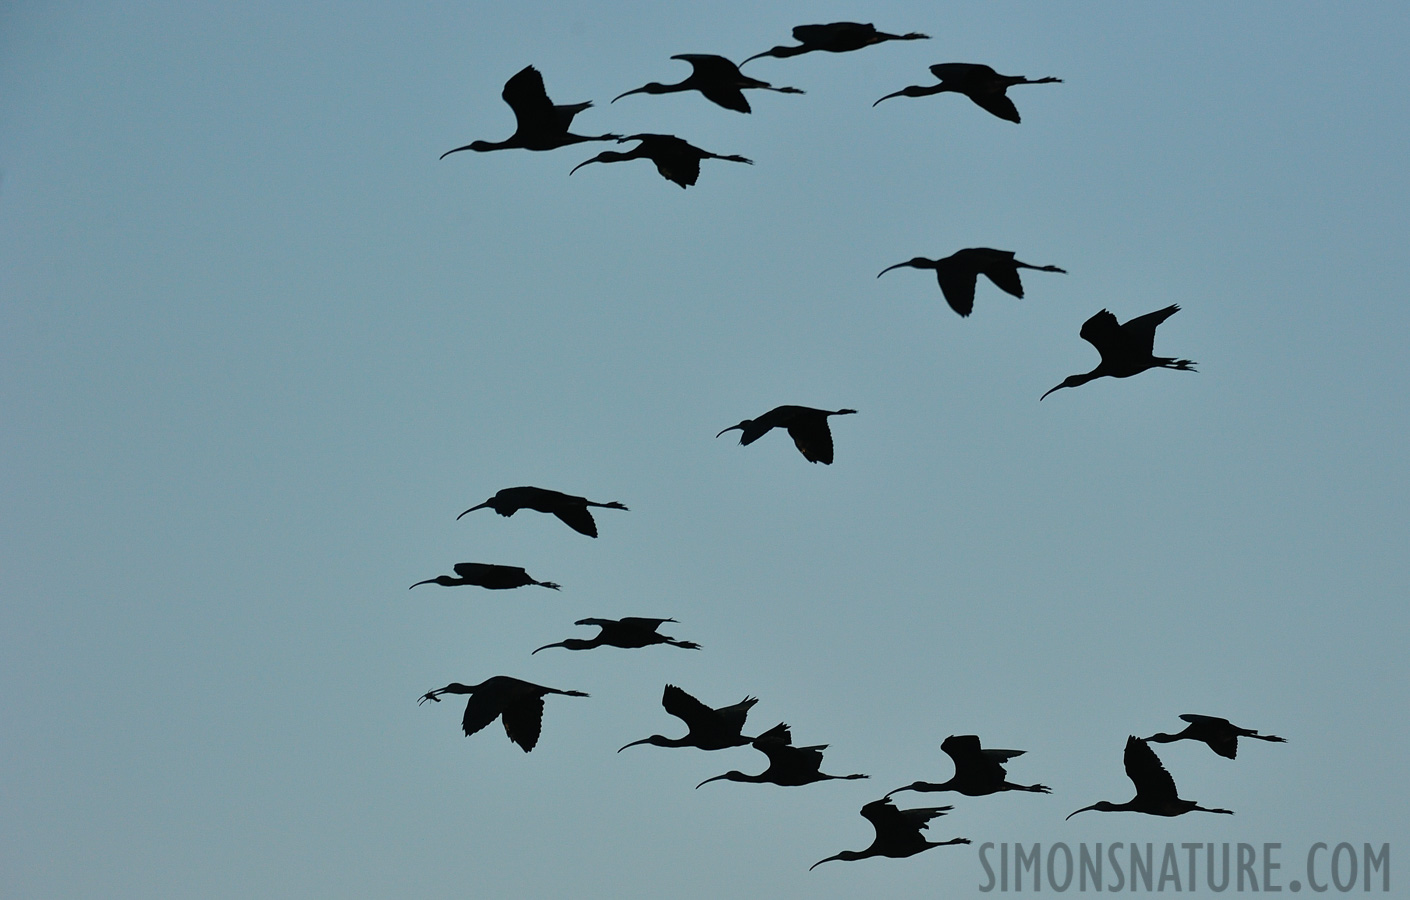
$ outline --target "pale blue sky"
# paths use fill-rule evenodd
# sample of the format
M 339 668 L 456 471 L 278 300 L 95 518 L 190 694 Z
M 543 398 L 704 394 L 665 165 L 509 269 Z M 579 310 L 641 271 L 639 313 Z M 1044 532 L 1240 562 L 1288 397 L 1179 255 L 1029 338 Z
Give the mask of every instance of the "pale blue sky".
M 1402 3 L 1189 3 L 1164 11 L 1123 3 L 740 3 L 10 4 L 0 8 L 0 402 L 5 516 L 0 517 L 0 893 L 18 897 L 973 896 L 984 879 L 975 848 L 941 848 L 910 859 L 808 865 L 872 838 L 858 808 L 902 783 L 950 775 L 939 741 L 956 732 L 1029 752 L 1009 766 L 1013 781 L 1051 784 L 1052 796 L 900 795 L 912 805 L 956 804 L 929 832 L 938 841 L 1284 842 L 1289 870 L 1314 841 L 1390 842 L 1399 861 L 1407 833 L 1407 403 L 1407 14 Z M 527 63 L 538 66 L 556 103 L 593 100 L 575 131 L 668 132 L 756 164 L 705 163 L 698 185 L 682 192 L 643 162 L 570 169 L 603 146 L 437 156 L 514 130 L 501 85 Z M 873 776 L 800 788 L 696 782 L 729 769 L 762 770 L 756 751 L 614 750 L 631 739 L 684 730 L 658 703 L 668 681 L 716 706 L 757 694 L 750 733 L 786 720 L 799 744 L 829 743 L 825 771 Z M 845 54 L 752 61 L 747 72 L 806 95 L 753 94 L 748 117 L 690 95 L 611 97 L 645 82 L 684 78 L 677 52 L 744 57 L 785 41 L 792 25 L 842 19 L 934 36 Z M 1156 747 L 1185 795 L 1236 816 L 1064 815 L 1100 799 L 1129 799 L 1120 756 L 1126 736 L 1175 729 L 1183 712 L 1209 713 L 1288 738 L 1224 760 L 1189 742 Z M 495 726 L 463 738 L 459 702 L 416 707 L 424 690 L 501 673 L 593 695 L 548 700 L 541 745 L 526 756 Z M 1158 330 L 1155 352 L 1198 360 L 1199 374 L 1157 371 L 1037 397 L 1098 360 L 1078 328 L 1103 306 L 1123 320 L 1173 303 L 1183 308 Z M 996 246 L 1070 274 L 1028 273 L 1023 301 L 981 282 L 970 319 L 948 310 L 930 273 L 883 267 L 968 246 Z M 1012 89 L 1024 123 L 1002 123 L 955 94 L 870 105 L 948 60 L 1066 82 Z M 860 410 L 835 422 L 836 464 L 809 466 L 780 433 L 743 448 L 719 429 L 783 403 Z M 544 516 L 457 513 L 512 484 L 534 484 L 631 506 L 601 513 L 595 542 Z M 575 618 L 674 615 L 673 634 L 705 648 L 528 652 L 588 630 Z M 563 591 L 406 588 L 461 560 L 522 565 Z

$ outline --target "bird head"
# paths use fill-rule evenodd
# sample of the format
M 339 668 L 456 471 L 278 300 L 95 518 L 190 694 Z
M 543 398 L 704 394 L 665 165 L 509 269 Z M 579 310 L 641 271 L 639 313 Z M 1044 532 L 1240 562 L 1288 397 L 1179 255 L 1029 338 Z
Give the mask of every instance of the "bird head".
M 1040 397 L 1040 401 L 1050 394 L 1060 389 L 1076 387 L 1086 383 L 1092 379 L 1091 374 L 1078 374 L 1067 377 L 1063 382 L 1046 392 Z
M 597 644 L 593 641 L 582 639 L 570 639 L 564 641 L 542 646 L 533 651 L 531 655 L 535 654 L 541 650 L 556 647 L 561 647 L 572 650 L 585 650 L 594 648 Z
M 1108 801 L 1100 801 L 1090 806 L 1080 809 L 1067 816 L 1065 820 L 1070 818 L 1081 812 L 1093 810 L 1098 811 L 1121 811 L 1120 807 L 1113 803 Z
M 849 861 L 853 861 L 867 858 L 867 854 L 859 851 L 843 851 L 833 856 L 826 858 L 817 862 L 810 867 L 809 871 L 826 862 L 836 860 Z
M 443 586 L 454 586 L 460 583 L 448 576 L 441 575 L 435 578 L 424 580 L 411 585 L 409 589 L 424 584 L 437 584 Z
M 926 258 L 916 257 L 910 260 L 892 265 L 878 273 L 878 279 L 882 275 L 894 269 L 902 267 L 925 268 L 934 268 L 934 261 Z
M 613 98 L 612 103 L 626 96 L 639 93 L 654 94 L 666 93 L 672 90 L 672 86 L 665 85 L 657 82 L 650 82 L 638 88 L 627 91 Z
M 728 780 L 740 782 L 745 782 L 755 780 L 749 776 L 737 770 L 732 770 L 723 774 L 706 779 L 696 786 L 697 789 L 707 783 L 718 780 Z
M 470 508 L 466 510 L 457 516 L 457 520 L 458 520 L 468 513 L 479 509 L 492 507 L 493 499 L 493 498 Z
M 604 151 L 594 157 L 584 161 L 573 168 L 570 172 L 570 176 L 584 166 L 594 162 L 603 163 L 608 163 L 624 161 L 634 158 L 625 153 L 613 151 Z
M 746 419 L 735 425 L 726 428 L 717 433 L 717 438 L 727 432 L 733 430 L 740 430 L 742 431 L 752 424 L 753 420 Z
M 667 747 L 674 746 L 675 742 L 670 739 L 658 734 L 659 735 L 652 735 L 646 738 L 634 741 L 620 748 L 617 752 L 621 752 L 629 747 L 644 744 L 648 744 Z

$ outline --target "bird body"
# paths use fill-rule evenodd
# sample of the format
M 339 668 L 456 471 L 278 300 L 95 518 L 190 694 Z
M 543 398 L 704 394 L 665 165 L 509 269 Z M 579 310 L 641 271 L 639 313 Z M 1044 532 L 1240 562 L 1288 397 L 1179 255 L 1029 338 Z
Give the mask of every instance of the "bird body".
M 588 697 L 584 692 L 546 687 L 508 676 L 494 676 L 477 685 L 453 683 L 426 693 L 418 701 L 418 705 L 427 701 L 439 702 L 442 694 L 469 694 L 461 726 L 465 735 L 470 736 L 482 729 L 497 718 L 501 718 L 507 736 L 527 753 L 534 748 L 540 738 L 544 695 L 551 694 L 579 697 Z
M 748 89 L 761 89 L 784 93 L 805 93 L 794 87 L 775 87 L 766 82 L 744 75 L 734 63 L 724 57 L 710 54 L 678 54 L 670 58 L 689 62 L 693 68 L 692 74 L 681 82 L 670 84 L 652 82 L 617 96 L 612 102 L 635 93 L 660 94 L 695 90 L 721 107 L 743 113 L 751 113 L 751 107 L 741 91 Z
M 1190 724 L 1177 734 L 1157 733 L 1144 740 L 1166 743 L 1186 739 L 1200 741 L 1206 744 L 1217 754 L 1230 759 L 1236 758 L 1239 737 L 1246 737 L 1271 742 L 1287 742 L 1284 738 L 1273 735 L 1264 735 L 1255 730 L 1240 727 L 1223 718 L 1193 714 L 1184 714 L 1179 717 Z
M 758 702 L 756 697 L 747 697 L 737 704 L 716 709 L 709 707 L 674 685 L 666 685 L 663 692 L 662 705 L 668 713 L 684 721 L 689 729 L 687 735 L 681 738 L 668 738 L 661 735 L 655 735 L 624 745 L 618 752 L 634 745 L 645 744 L 667 747 L 696 747 L 703 750 L 718 750 L 750 743 L 754 739 L 741 734 L 748 712 Z
M 1049 272 L 1066 273 L 1064 269 L 1052 265 L 1036 266 L 1016 260 L 1014 252 L 980 247 L 962 249 L 945 258 L 933 260 L 919 257 L 885 268 L 877 277 L 896 268 L 905 267 L 934 270 L 944 297 L 953 310 L 964 318 L 972 312 L 978 274 L 983 274 L 1000 289 L 1013 296 L 1022 298 L 1024 293 L 1018 270 L 1023 268 Z
M 836 53 L 854 51 L 886 41 L 930 39 L 928 35 L 918 33 L 892 34 L 878 31 L 872 23 L 835 22 L 826 24 L 799 25 L 792 29 L 792 37 L 800 43 L 796 46 L 776 46 L 768 50 L 745 59 L 740 65 L 761 57 L 787 58 L 815 51 L 823 51 Z
M 825 745 L 798 747 L 792 745 L 791 732 L 786 724 L 781 723 L 750 742 L 768 757 L 769 764 L 765 771 L 757 775 L 750 775 L 734 770 L 702 781 L 697 787 L 714 780 L 729 780 L 739 782 L 768 783 L 784 786 L 800 786 L 824 780 L 856 780 L 870 777 L 862 774 L 840 776 L 821 773 L 820 769 Z
M 903 790 L 923 792 L 956 791 L 967 796 L 982 796 L 1004 791 L 1022 791 L 1050 793 L 1050 788 L 1040 784 L 1027 786 L 1007 782 L 1004 765 L 1007 761 L 1024 753 L 1025 751 L 981 748 L 979 737 L 973 735 L 952 735 L 942 742 L 941 748 L 954 762 L 955 772 L 951 779 L 939 784 L 919 781 L 891 792 L 887 796 Z
M 873 105 L 896 96 L 918 97 L 947 92 L 961 93 L 985 110 L 1002 119 L 1016 123 L 1020 122 L 1019 112 L 1005 92 L 1012 85 L 1062 82 L 1061 78 L 1047 77 L 1036 79 L 1000 74 L 987 65 L 967 63 L 943 63 L 930 66 L 931 72 L 940 80 L 938 84 L 927 86 L 909 86 L 879 99 Z
M 844 409 L 830 411 L 792 405 L 783 405 L 775 408 L 755 419 L 746 419 L 719 432 L 716 438 L 731 430 L 741 430 L 740 445 L 749 445 L 777 426 L 785 428 L 801 453 L 810 462 L 830 465 L 834 458 L 833 442 L 827 418 L 836 415 L 856 414 L 856 409 Z
M 521 486 L 502 489 L 486 501 L 461 513 L 458 519 L 473 511 L 489 507 L 502 516 L 509 517 L 523 508 L 554 515 L 577 532 L 596 538 L 598 534 L 596 523 L 587 507 L 594 507 L 627 510 L 627 506 L 615 501 L 602 503 L 552 490 L 529 486 Z
M 1222 814 L 1233 814 L 1231 810 L 1201 807 L 1194 801 L 1180 798 L 1173 779 L 1144 739 L 1129 735 L 1124 754 L 1124 765 L 1126 773 L 1136 788 L 1136 796 L 1128 802 L 1119 804 L 1102 801 L 1069 814 L 1068 819 L 1083 811 L 1131 811 L 1160 816 L 1173 817 L 1192 811 L 1200 811 Z
M 652 161 L 662 177 L 684 188 L 695 184 L 698 179 L 701 161 L 705 159 L 716 159 L 751 164 L 752 160 L 736 155 L 722 155 L 703 150 L 673 135 L 644 133 L 626 136 L 622 141 L 639 140 L 638 146 L 626 152 L 606 151 L 575 166 L 570 175 L 578 169 L 591 163 L 610 163 L 644 158 Z
M 860 813 L 871 822 L 876 833 L 871 845 L 863 851 L 844 851 L 815 863 L 810 870 L 825 862 L 835 860 L 851 861 L 877 856 L 900 858 L 912 856 L 932 847 L 972 843 L 968 838 L 956 838 L 948 841 L 931 842 L 922 834 L 931 820 L 948 812 L 953 806 L 929 808 L 899 809 L 887 798 L 864 804 Z
M 661 624 L 678 621 L 672 618 L 626 617 L 619 620 L 600 618 L 586 618 L 575 621 L 576 625 L 597 625 L 600 629 L 599 635 L 591 639 L 571 639 L 537 648 L 533 653 L 552 647 L 562 647 L 572 650 L 585 650 L 603 646 L 610 646 L 627 649 L 641 648 L 664 643 L 688 649 L 699 649 L 700 645 L 690 641 L 678 640 L 659 634 L 657 630 Z
M 443 586 L 477 586 L 495 590 L 511 589 L 529 585 L 536 585 L 556 590 L 560 590 L 560 585 L 551 582 L 534 580 L 522 567 L 477 563 L 457 563 L 452 567 L 458 577 L 442 575 L 413 584 L 412 588 L 424 584 L 437 584 Z
M 1094 346 L 1102 357 L 1099 365 L 1090 372 L 1070 376 L 1061 383 L 1044 394 L 1040 399 L 1059 389 L 1079 386 L 1100 377 L 1126 378 L 1156 367 L 1162 367 L 1195 372 L 1193 360 L 1153 356 L 1153 343 L 1155 330 L 1162 322 L 1181 309 L 1177 304 L 1162 309 L 1140 316 L 1119 325 L 1113 314 L 1104 308 L 1086 321 L 1080 331 L 1080 336 Z
M 541 73 L 531 65 L 519 71 L 506 82 L 501 96 L 514 112 L 517 125 L 512 135 L 504 141 L 495 142 L 479 141 L 448 151 L 439 158 L 465 150 L 484 152 L 504 149 L 549 150 L 579 142 L 617 140 L 621 137 L 614 134 L 587 136 L 573 134 L 568 131 L 574 116 L 593 105 L 589 102 L 566 105 L 554 105 L 547 96 Z

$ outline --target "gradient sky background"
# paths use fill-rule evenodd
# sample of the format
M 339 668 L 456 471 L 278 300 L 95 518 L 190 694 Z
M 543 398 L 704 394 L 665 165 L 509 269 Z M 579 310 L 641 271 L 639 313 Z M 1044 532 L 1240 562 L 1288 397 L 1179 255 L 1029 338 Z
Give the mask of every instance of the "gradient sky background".
M 0 893 L 17 897 L 939 897 L 977 894 L 979 842 L 1282 842 L 1285 886 L 1313 841 L 1390 842 L 1398 864 L 1408 846 L 1407 399 L 1410 20 L 1402 3 L 867 3 L 525 3 L 7 3 L 0 10 L 0 393 L 5 496 L 0 524 Z M 593 99 L 576 132 L 668 132 L 757 164 L 714 163 L 684 192 L 641 162 L 570 169 L 605 146 L 436 157 L 447 149 L 514 130 L 501 85 L 532 62 L 559 104 Z M 928 834 L 976 841 L 907 859 L 809 864 L 872 839 L 859 807 L 902 783 L 950 776 L 939 742 L 955 732 L 1029 752 L 1008 767 L 1013 781 L 1051 784 L 1053 795 L 900 795 L 905 806 L 956 805 Z M 873 777 L 794 788 L 697 781 L 730 769 L 763 770 L 758 752 L 615 748 L 652 733 L 684 733 L 659 705 L 668 681 L 717 707 L 757 694 L 750 733 L 786 720 L 799 744 L 829 743 L 824 771 Z M 793 25 L 845 18 L 934 39 L 749 64 L 747 72 L 807 94 L 753 93 L 747 117 L 688 94 L 607 101 L 627 89 L 688 74 L 676 52 L 746 56 L 785 42 Z M 1290 740 L 1248 744 L 1232 763 L 1191 742 L 1156 747 L 1184 795 L 1237 816 L 1064 815 L 1099 800 L 1131 797 L 1120 759 L 1126 735 L 1176 729 L 1180 712 L 1212 713 Z M 416 706 L 426 689 L 501 673 L 593 695 L 548 700 L 540 746 L 525 756 L 496 725 L 465 739 L 457 702 Z M 1198 360 L 1199 374 L 1158 371 L 1038 397 L 1098 358 L 1077 330 L 1103 306 L 1123 320 L 1173 303 L 1155 352 Z M 1027 273 L 1023 301 L 982 282 L 970 319 L 947 309 L 930 273 L 884 266 L 970 246 L 996 246 L 1070 274 Z M 955 94 L 871 104 L 948 60 L 1066 82 L 1012 90 L 1024 124 L 1001 122 Z M 860 410 L 835 422 L 836 464 L 809 466 L 781 433 L 744 448 L 716 430 L 784 403 Z M 538 514 L 454 516 L 501 488 L 521 483 L 627 503 L 631 512 L 600 511 L 597 541 Z M 705 648 L 528 652 L 589 630 L 577 617 L 676 616 L 671 633 Z M 406 588 L 469 560 L 520 565 L 563 591 Z

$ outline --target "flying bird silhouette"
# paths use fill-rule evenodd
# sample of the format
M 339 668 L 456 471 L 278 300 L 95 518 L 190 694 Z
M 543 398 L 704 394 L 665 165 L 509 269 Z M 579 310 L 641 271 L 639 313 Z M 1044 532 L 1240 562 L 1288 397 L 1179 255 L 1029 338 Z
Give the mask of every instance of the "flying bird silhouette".
M 1223 718 L 1193 714 L 1184 714 L 1178 717 L 1190 724 L 1177 734 L 1157 733 L 1144 740 L 1165 743 L 1186 739 L 1200 741 L 1206 744 L 1217 754 L 1230 759 L 1236 758 L 1239 737 L 1244 737 L 1273 742 L 1286 742 L 1286 738 L 1261 734 L 1257 731 L 1240 727 Z
M 1068 819 L 1083 811 L 1131 811 L 1160 816 L 1173 817 L 1192 811 L 1200 811 L 1222 814 L 1233 814 L 1232 810 L 1201 807 L 1194 801 L 1179 798 L 1174 780 L 1146 741 L 1134 736 L 1129 736 L 1124 753 L 1125 771 L 1137 790 L 1133 800 L 1119 804 L 1102 801 L 1069 814 Z
M 1104 376 L 1120 378 L 1129 377 L 1155 367 L 1162 367 L 1185 371 L 1195 371 L 1193 360 L 1153 356 L 1153 343 L 1155 330 L 1162 322 L 1180 309 L 1179 305 L 1172 305 L 1163 309 L 1140 316 L 1119 325 L 1113 313 L 1104 309 L 1087 320 L 1080 330 L 1080 336 L 1094 346 L 1102 357 L 1097 367 L 1088 373 L 1072 375 L 1040 397 L 1040 401 L 1058 389 L 1075 387 Z
M 890 266 L 879 273 L 878 277 L 896 268 L 905 267 L 934 270 L 944 297 L 953 310 L 965 318 L 972 312 L 978 274 L 983 274 L 1000 289 L 1015 297 L 1022 298 L 1024 293 L 1018 270 L 1022 268 L 1049 272 L 1066 273 L 1064 269 L 1052 265 L 1036 266 L 1016 260 L 1014 252 L 978 247 L 962 249 L 947 257 L 935 260 L 919 257 Z
M 932 847 L 972 843 L 968 838 L 956 838 L 948 841 L 936 842 L 928 841 L 921 832 L 927 828 L 929 821 L 950 811 L 952 806 L 929 808 L 899 809 L 887 798 L 864 804 L 860 813 L 874 826 L 875 836 L 871 845 L 863 851 L 844 851 L 815 863 L 810 870 L 828 861 L 838 860 L 851 861 L 877 856 L 900 858 L 912 856 Z
M 743 74 L 735 64 L 722 56 L 707 54 L 678 54 L 670 58 L 689 62 L 693 68 L 692 74 L 680 82 L 672 84 L 652 82 L 619 95 L 613 99 L 614 103 L 623 97 L 636 93 L 659 94 L 696 90 L 711 101 L 725 108 L 743 113 L 751 113 L 751 107 L 741 91 L 748 89 L 761 89 L 784 93 L 803 94 L 802 90 L 791 87 L 778 87 Z
M 541 73 L 531 65 L 519 71 L 506 82 L 501 96 L 515 114 L 517 125 L 512 135 L 504 141 L 490 142 L 479 140 L 446 152 L 440 158 L 465 150 L 484 152 L 504 149 L 549 150 L 579 142 L 619 140 L 621 135 L 611 134 L 587 136 L 573 134 L 568 131 L 574 116 L 591 106 L 591 102 L 567 105 L 554 105 L 547 96 Z
M 591 639 L 567 639 L 561 642 L 545 645 L 534 650 L 531 655 L 552 647 L 562 647 L 572 650 L 585 650 L 606 646 L 630 649 L 641 648 L 662 643 L 689 649 L 700 649 L 700 645 L 690 641 L 678 640 L 659 634 L 657 630 L 661 624 L 678 621 L 670 618 L 625 617 L 619 620 L 602 618 L 586 618 L 575 621 L 576 625 L 594 625 L 600 628 L 600 633 Z
M 878 31 L 872 23 L 835 22 L 827 24 L 800 25 L 792 29 L 792 38 L 800 43 L 796 46 L 776 46 L 766 51 L 747 58 L 741 64 L 763 57 L 787 58 L 815 51 L 824 51 L 837 53 L 857 50 L 887 41 L 929 39 L 928 35 L 919 33 L 893 34 Z
M 770 765 L 759 775 L 750 775 L 734 770 L 702 781 L 696 788 L 715 780 L 726 780 L 751 783 L 768 783 L 784 786 L 800 786 L 824 780 L 851 780 L 869 778 L 864 773 L 840 776 L 821 773 L 822 751 L 829 745 L 817 745 L 802 747 L 793 746 L 791 732 L 786 724 L 781 723 L 754 739 L 751 745 L 767 756 Z
M 443 586 L 480 586 L 488 589 L 499 590 L 516 588 L 528 585 L 536 585 L 556 590 L 560 590 L 560 584 L 544 581 L 537 581 L 527 574 L 526 570 L 520 567 L 478 563 L 456 563 L 453 568 L 459 578 L 444 575 L 414 583 L 411 588 L 424 584 L 435 584 Z
M 508 676 L 494 676 L 476 685 L 449 684 L 442 688 L 429 691 L 418 699 L 418 705 L 428 701 L 439 702 L 442 694 L 469 694 L 462 722 L 463 730 L 466 736 L 472 735 L 500 717 L 508 738 L 528 753 L 533 749 L 538 741 L 541 731 L 544 695 L 552 694 L 587 698 L 587 693 L 546 687 Z
M 833 440 L 827 420 L 828 416 L 855 414 L 855 409 L 844 409 L 830 411 L 792 405 L 783 405 L 775 408 L 755 419 L 746 419 L 719 432 L 716 438 L 731 430 L 741 430 L 740 445 L 749 445 L 775 427 L 785 428 L 798 449 L 807 460 L 814 463 L 832 464 L 834 457 Z
M 626 506 L 616 501 L 601 503 L 552 490 L 529 486 L 520 486 L 502 489 L 486 501 L 462 512 L 457 519 L 473 511 L 489 507 L 502 516 L 508 517 L 522 509 L 529 509 L 554 515 L 574 530 L 594 538 L 598 536 L 597 527 L 588 507 L 594 507 L 627 510 Z
M 716 159 L 751 164 L 752 160 L 736 155 L 720 155 L 701 149 L 673 135 L 644 133 L 626 136 L 623 141 L 635 140 L 640 142 L 637 147 L 625 152 L 605 151 L 575 166 L 570 175 L 589 163 L 609 163 L 640 159 L 650 159 L 655 165 L 660 175 L 684 188 L 696 184 L 699 174 L 701 161 L 705 159 Z
M 1005 92 L 1011 86 L 1021 84 L 1036 84 L 1062 82 L 1061 78 L 1049 77 L 1031 79 L 1021 76 L 1002 75 L 987 65 L 966 63 L 943 63 L 930 66 L 931 72 L 940 80 L 939 84 L 928 86 L 909 86 L 880 98 L 873 105 L 896 96 L 919 97 L 946 92 L 962 93 L 983 109 L 1000 118 L 1016 123 L 1020 122 L 1019 112 Z
M 948 736 L 940 747 L 954 761 L 955 773 L 950 779 L 942 783 L 915 782 L 887 793 L 888 798 L 894 793 L 907 790 L 923 792 L 955 791 L 968 796 L 982 796 L 1004 791 L 1022 791 L 1050 793 L 1050 788 L 1042 784 L 1022 785 L 1007 782 L 1004 765 L 1007 761 L 1024 753 L 1020 750 L 982 749 L 979 738 L 974 735 Z
M 681 738 L 668 738 L 661 735 L 655 735 L 624 745 L 618 752 L 634 745 L 645 744 L 666 747 L 696 747 L 703 750 L 717 750 L 751 743 L 753 739 L 741 734 L 748 712 L 759 701 L 754 697 L 748 697 L 735 705 L 713 709 L 674 685 L 666 685 L 663 692 L 662 705 L 668 713 L 684 721 L 688 728 L 688 734 Z

